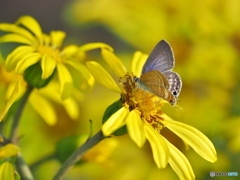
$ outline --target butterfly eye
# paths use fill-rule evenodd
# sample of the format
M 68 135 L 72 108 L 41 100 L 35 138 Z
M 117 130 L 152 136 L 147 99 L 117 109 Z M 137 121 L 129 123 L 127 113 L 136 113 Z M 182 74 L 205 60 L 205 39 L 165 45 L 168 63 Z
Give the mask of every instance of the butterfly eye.
M 169 103 L 173 105 L 173 100 L 169 100 Z

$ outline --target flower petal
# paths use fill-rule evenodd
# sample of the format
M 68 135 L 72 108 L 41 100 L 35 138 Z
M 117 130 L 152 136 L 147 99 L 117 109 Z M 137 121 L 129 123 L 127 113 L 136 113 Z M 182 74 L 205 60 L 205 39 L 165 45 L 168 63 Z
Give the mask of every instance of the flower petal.
M 120 92 L 121 92 L 121 90 L 117 85 L 113 79 L 110 75 L 101 65 L 96 62 L 92 61 L 88 62 L 87 61 L 87 66 L 89 69 L 89 70 L 95 79 L 101 84 L 109 89 L 113 91 Z
M 163 137 L 151 126 L 147 123 L 144 123 L 145 133 L 146 133 L 146 137 L 148 140 L 151 146 L 153 153 L 153 157 L 156 164 L 158 168 L 165 168 L 168 163 L 170 155 L 169 147 L 168 146 Z
M 15 34 L 7 34 L 5 35 L 0 37 L 0 43 L 11 42 L 13 42 L 25 44 L 32 45 L 32 41 L 28 39 L 21 35 Z
M 11 32 L 22 36 L 31 41 L 34 41 L 34 38 L 32 34 L 27 30 L 23 28 L 18 26 L 15 24 L 5 23 L 1 23 L 0 26 L 0 30 L 8 32 Z
M 73 98 L 70 97 L 64 101 L 62 101 L 62 103 L 69 116 L 73 119 L 77 119 L 79 116 L 79 107 L 77 103 Z
M 73 84 L 71 75 L 67 68 L 62 64 L 58 63 L 57 65 L 58 75 L 60 83 L 60 88 L 61 96 L 62 100 L 64 100 L 68 98 L 71 94 L 73 90 Z
M 128 115 L 126 119 L 126 123 L 129 135 L 134 142 L 139 146 L 137 147 L 142 147 L 144 144 L 146 139 L 145 134 L 143 123 L 140 117 L 140 114 L 134 110 L 132 110 Z
M 29 100 L 32 106 L 35 110 L 43 119 L 48 125 L 52 126 L 56 124 L 57 120 L 57 116 L 52 104 L 47 100 L 42 97 L 43 96 L 38 95 L 37 90 L 35 90 L 35 91 L 29 98 Z
M 180 151 L 174 146 L 166 139 L 164 138 L 166 142 L 168 145 L 170 152 L 170 156 L 169 163 L 178 176 L 181 180 L 191 180 L 195 179 L 195 176 L 192 168 L 191 165 L 188 160 L 181 151 Z
M 15 145 L 10 143 L 0 148 L 0 159 L 3 159 L 11 157 L 17 155 L 20 150 L 19 147 L 18 147 Z
M 22 86 L 22 84 L 23 78 L 20 78 L 17 83 L 12 93 L 6 103 L 4 107 L 0 113 L 0 122 L 8 111 L 9 109 L 15 101 L 16 99 L 19 95 L 21 91 L 21 88 L 26 88 Z
M 53 48 L 61 47 L 62 45 L 62 43 L 66 35 L 66 33 L 61 31 L 51 31 L 50 33 L 52 45 L 55 47 Z
M 20 59 L 21 59 L 25 56 L 29 54 L 34 52 L 34 49 L 30 46 L 20 46 L 15 49 L 7 56 L 5 64 L 7 71 L 11 71 L 15 69 L 16 66 Z
M 15 180 L 14 175 L 14 170 L 13 166 L 10 162 L 6 161 L 4 162 L 0 165 L 0 179 L 3 180 Z
M 18 75 L 14 73 L 11 73 L 12 77 L 11 76 L 12 80 L 11 78 L 12 81 L 8 86 L 6 90 L 5 98 L 8 99 L 10 98 L 15 88 L 19 82 L 18 82 L 21 77 L 22 79 L 22 75 Z M 20 83 L 21 84 L 20 87 L 21 87 L 18 94 L 16 99 L 18 99 L 22 97 L 24 93 L 27 89 L 27 84 L 23 78 Z M 13 82 L 13 79 L 16 79 L 16 81 L 14 80 Z
M 162 121 L 165 126 L 177 135 L 193 148 L 199 155 L 208 161 L 213 162 L 215 162 L 217 159 L 216 151 L 212 143 L 205 135 L 195 128 L 193 127 L 180 122 L 175 121 L 173 120 L 165 114 L 164 114 L 160 117 L 164 118 L 164 121 Z
M 107 49 L 102 49 L 102 51 L 101 52 L 104 59 L 108 64 L 116 75 L 116 76 L 121 77 L 125 75 L 126 75 L 127 72 L 126 69 L 123 64 L 121 60 L 110 51 L 106 50 Z
M 45 47 L 46 46 L 51 46 L 51 40 L 49 35 L 43 33 L 42 36 L 41 40 Z
M 56 63 L 55 59 L 52 58 L 52 57 L 45 55 L 47 56 L 43 56 L 42 60 L 41 58 L 42 75 L 42 79 L 46 79 L 51 76 L 56 67 Z
M 87 82 L 89 86 L 93 86 L 95 82 L 95 80 L 91 73 L 89 71 L 86 67 L 86 66 L 81 65 L 83 64 L 78 64 L 79 69 L 78 67 L 80 73 L 82 74 L 82 78 L 83 76 L 84 78 Z
M 102 130 L 104 135 L 107 136 L 111 135 L 112 133 L 124 125 L 125 121 L 125 119 L 128 113 L 128 109 L 124 107 L 123 107 L 120 109 L 109 118 L 102 126 Z
M 69 46 L 65 46 L 63 50 L 61 51 L 61 55 L 62 55 L 65 56 L 63 55 L 71 56 L 78 50 L 78 46 L 74 45 L 67 45 Z
M 25 57 L 18 61 L 17 65 L 15 69 L 15 72 L 21 74 L 30 66 L 36 63 L 40 60 L 41 56 L 40 53 L 32 53 L 25 56 Z
M 138 51 L 136 51 L 133 56 L 133 58 L 131 62 L 131 72 L 133 72 L 135 76 L 136 75 L 138 77 L 140 77 L 143 66 L 146 61 L 147 57 L 147 54 L 143 54 L 142 52 Z
M 69 116 L 73 119 L 77 119 L 79 116 L 79 106 L 75 98 L 70 97 L 67 99 L 63 101 L 59 96 L 59 88 L 60 84 L 55 81 L 51 81 L 46 88 L 39 89 L 39 91 L 38 91 L 40 96 L 45 98 L 46 99 L 50 99 L 50 100 L 60 104 L 64 106 L 65 109 Z M 77 95 L 81 94 L 82 93 L 77 90 Z
M 74 45 L 70 45 L 65 47 L 64 48 L 61 52 L 62 57 L 66 60 L 71 61 L 74 59 L 75 61 L 77 58 L 77 62 L 81 61 L 86 57 L 86 53 L 85 51 L 81 51 L 77 50 L 80 48 L 78 46 Z
M 100 48 L 105 48 L 109 50 L 109 51 L 113 51 L 112 47 L 106 44 L 102 43 L 90 43 L 86 44 L 82 46 L 81 45 L 78 49 L 78 52 L 84 52 L 95 49 Z
M 16 22 L 16 24 L 21 24 L 27 28 L 34 34 L 35 34 L 38 39 L 41 40 L 42 35 L 42 31 L 40 26 L 39 24 L 33 17 L 29 16 L 21 16 Z
M 69 65 L 78 71 L 87 82 L 89 86 L 93 86 L 95 81 L 95 80 L 92 75 L 86 67 L 87 66 L 84 66 L 75 61 L 64 61 L 66 62 L 64 63 Z

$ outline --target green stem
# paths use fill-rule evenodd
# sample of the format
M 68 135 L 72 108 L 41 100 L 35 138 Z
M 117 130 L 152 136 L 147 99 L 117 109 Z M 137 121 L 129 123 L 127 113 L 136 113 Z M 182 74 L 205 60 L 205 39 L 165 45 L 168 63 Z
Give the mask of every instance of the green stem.
M 34 180 L 34 178 L 30 170 L 28 165 L 26 163 L 24 159 L 21 154 L 22 153 L 19 153 L 16 160 L 16 164 L 17 170 L 20 176 L 21 176 L 21 180 Z
M 64 163 L 57 173 L 53 179 L 54 180 L 62 180 L 63 178 L 67 173 L 81 158 L 86 152 L 101 141 L 105 138 L 102 132 L 103 131 L 100 131 L 92 137 L 90 138 L 69 157 Z
M 10 134 L 10 140 L 12 143 L 17 144 L 18 138 L 18 129 L 21 116 L 24 108 L 27 102 L 28 98 L 30 95 L 34 87 L 28 86 L 27 90 L 20 101 L 18 108 L 13 118 L 13 121 Z M 16 160 L 16 166 L 18 170 L 19 175 L 20 175 L 22 180 L 34 180 L 34 179 L 30 170 L 24 159 L 21 154 L 22 153 L 19 153 Z
M 32 171 L 34 171 L 34 169 L 38 167 L 42 164 L 48 161 L 55 159 L 57 157 L 56 154 L 51 154 L 35 162 L 29 166 Z
M 29 86 L 28 86 L 27 90 L 23 96 L 20 102 L 17 110 L 13 118 L 13 120 L 10 137 L 11 141 L 15 144 L 17 144 L 18 134 L 18 127 L 22 113 L 25 106 L 27 102 L 28 98 L 30 95 L 33 89 L 33 87 Z

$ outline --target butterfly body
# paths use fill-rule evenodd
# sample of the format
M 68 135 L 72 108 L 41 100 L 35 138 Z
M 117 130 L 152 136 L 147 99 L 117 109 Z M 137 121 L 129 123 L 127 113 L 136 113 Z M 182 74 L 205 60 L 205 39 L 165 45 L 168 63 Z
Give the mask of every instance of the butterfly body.
M 173 53 L 170 46 L 165 40 L 161 40 L 155 47 L 151 53 L 150 54 L 143 67 L 142 71 L 142 75 L 138 79 L 137 77 L 136 81 L 139 85 L 139 87 L 152 93 L 157 96 L 162 98 L 168 101 L 170 104 L 175 105 L 178 97 L 181 90 L 182 84 L 180 76 L 176 73 L 172 71 L 172 70 L 174 66 L 174 58 Z

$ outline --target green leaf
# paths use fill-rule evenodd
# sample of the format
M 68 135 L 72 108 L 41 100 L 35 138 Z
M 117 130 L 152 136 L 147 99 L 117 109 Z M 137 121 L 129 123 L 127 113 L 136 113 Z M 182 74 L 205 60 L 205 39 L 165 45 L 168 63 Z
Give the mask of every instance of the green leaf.
M 57 142 L 56 147 L 56 153 L 57 157 L 61 163 L 63 163 L 71 156 L 73 152 L 77 150 L 80 144 L 81 144 L 86 140 L 86 136 L 84 135 L 73 135 L 66 137 Z

